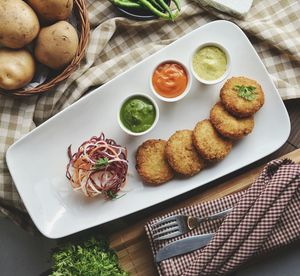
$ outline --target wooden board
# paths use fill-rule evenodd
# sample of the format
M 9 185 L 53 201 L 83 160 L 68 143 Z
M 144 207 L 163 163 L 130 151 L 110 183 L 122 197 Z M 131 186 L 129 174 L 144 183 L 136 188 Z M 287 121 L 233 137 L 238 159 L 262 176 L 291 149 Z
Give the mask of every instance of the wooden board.
M 290 144 L 298 148 L 300 147 L 300 138 L 299 140 L 300 134 L 300 99 L 293 99 L 295 100 L 290 100 L 285 102 L 286 107 L 288 111 L 291 123 L 291 133 L 289 138 L 288 141 Z
M 153 261 L 152 255 L 148 241 L 144 231 L 144 226 L 147 221 L 152 218 L 179 208 L 190 205 L 219 198 L 237 192 L 246 188 L 254 181 L 261 171 L 265 164 L 250 170 L 243 174 L 210 189 L 208 189 L 175 205 L 170 208 L 165 209 L 141 220 L 135 224 L 125 229 L 110 236 L 110 242 L 111 246 L 117 253 L 119 257 L 119 261 L 122 268 L 130 273 L 130 275 L 152 276 L 157 274 Z M 281 157 L 289 158 L 296 162 L 300 162 L 300 149 L 293 151 Z

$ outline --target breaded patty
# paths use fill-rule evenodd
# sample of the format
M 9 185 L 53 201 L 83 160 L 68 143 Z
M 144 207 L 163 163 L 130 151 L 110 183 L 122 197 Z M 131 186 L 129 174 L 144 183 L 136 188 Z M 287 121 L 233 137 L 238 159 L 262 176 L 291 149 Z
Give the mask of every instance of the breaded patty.
M 209 120 L 206 119 L 197 123 L 194 129 L 193 134 L 193 142 L 200 155 L 205 159 L 209 161 L 218 161 L 223 159 L 227 156 L 230 151 L 232 147 L 233 142 L 230 140 L 221 136 L 215 129 Z
M 221 90 L 220 95 L 221 100 L 226 109 L 232 114 L 238 117 L 250 117 L 255 113 L 263 106 L 264 102 L 264 93 L 261 86 L 254 80 L 244 77 L 232 77 L 225 83 Z
M 141 145 L 139 147 L 136 154 L 136 167 L 137 171 L 143 180 L 145 182 L 150 184 L 157 185 L 164 183 L 172 179 L 174 175 L 174 173 L 172 169 L 166 160 L 165 151 L 166 146 L 167 142 L 163 140 L 157 139 L 152 139 L 146 141 Z
M 210 113 L 210 118 L 211 122 L 218 132 L 225 137 L 232 139 L 240 139 L 252 132 L 254 125 L 254 121 L 253 116 L 246 118 L 237 118 L 235 117 L 227 111 L 221 102 L 218 102 L 212 109 Z
M 180 130 L 173 134 L 169 139 L 167 143 L 166 150 L 166 156 L 169 163 L 174 170 L 178 173 L 185 176 L 192 176 L 199 172 L 200 170 L 204 168 L 205 164 L 203 159 L 199 156 L 196 149 L 193 144 L 192 139 L 192 130 Z

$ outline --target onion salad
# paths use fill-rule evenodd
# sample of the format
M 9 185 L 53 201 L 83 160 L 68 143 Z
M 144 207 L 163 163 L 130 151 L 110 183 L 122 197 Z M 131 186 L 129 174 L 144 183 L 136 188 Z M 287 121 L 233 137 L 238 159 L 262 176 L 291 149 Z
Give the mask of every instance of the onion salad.
M 119 191 L 126 184 L 126 177 L 128 169 L 127 150 L 126 148 L 119 145 L 112 139 L 105 138 L 105 136 L 102 132 L 99 137 L 95 136 L 91 137 L 88 141 L 83 142 L 76 152 L 72 154 L 71 149 L 71 144 L 68 149 L 69 162 L 67 166 L 66 176 L 69 180 L 74 190 L 81 190 L 86 197 L 94 197 L 101 194 L 105 196 L 106 199 L 111 199 L 116 198 Z

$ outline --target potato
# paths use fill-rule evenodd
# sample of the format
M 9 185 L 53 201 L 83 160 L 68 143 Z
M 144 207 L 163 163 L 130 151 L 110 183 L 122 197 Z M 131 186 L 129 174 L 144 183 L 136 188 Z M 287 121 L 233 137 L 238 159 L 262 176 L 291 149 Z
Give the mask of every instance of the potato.
M 74 27 L 69 23 L 65 21 L 60 21 L 48 27 L 42 28 L 38 36 L 36 43 L 35 51 L 35 55 L 38 61 L 47 66 L 53 69 L 61 69 L 68 65 L 71 62 L 75 55 L 78 47 L 78 36 L 76 31 Z
M 42 0 L 27 0 L 28 4 L 33 8 L 40 17 L 40 18 L 45 20 L 46 21 L 51 22 L 63 20 L 67 19 L 70 15 L 72 11 L 73 5 L 73 0 L 46 0 L 48 1 Z
M 0 48 L 0 88 L 7 90 L 12 90 L 21 88 L 28 84 L 33 79 L 35 72 L 35 62 L 31 54 L 26 50 L 14 50 L 6 48 Z
M 37 16 L 30 6 L 23 1 L 19 0 L 0 0 L 0 44 L 7 47 L 15 49 L 20 48 L 30 43 L 37 35 L 39 31 L 40 27 L 39 22 Z

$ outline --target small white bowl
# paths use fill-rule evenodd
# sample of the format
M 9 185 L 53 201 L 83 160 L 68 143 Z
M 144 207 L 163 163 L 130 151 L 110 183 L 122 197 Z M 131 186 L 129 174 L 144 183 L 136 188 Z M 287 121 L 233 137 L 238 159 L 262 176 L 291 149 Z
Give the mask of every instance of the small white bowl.
M 225 47 L 220 44 L 216 42 L 206 42 L 208 43 L 204 43 L 197 47 L 193 52 L 190 59 L 190 66 L 192 73 L 197 80 L 202 83 L 207 85 L 211 85 L 216 84 L 224 80 L 228 75 L 230 71 L 231 67 L 231 60 L 230 55 L 228 51 Z M 218 48 L 224 52 L 227 60 L 227 66 L 226 70 L 223 75 L 218 78 L 214 80 L 207 80 L 202 78 L 194 71 L 193 64 L 193 58 L 197 51 L 208 46 L 213 46 Z
M 189 92 L 191 88 L 192 82 L 192 78 L 190 72 L 186 66 L 182 63 L 176 60 L 169 59 L 171 60 L 165 60 L 161 62 L 156 66 L 154 68 L 150 76 L 150 86 L 153 93 L 157 98 L 163 101 L 168 102 L 175 102 L 180 100 L 184 98 Z M 155 70 L 161 65 L 165 63 L 176 63 L 183 67 L 187 75 L 188 80 L 187 85 L 185 89 L 179 96 L 171 98 L 160 95 L 155 89 L 152 82 L 152 78 L 155 71 Z
M 149 132 L 154 128 L 158 121 L 159 117 L 159 109 L 157 104 L 154 100 L 153 98 L 146 94 L 140 93 L 135 93 L 137 94 L 132 94 L 127 97 L 122 101 L 120 106 L 119 109 L 117 118 L 119 126 L 120 126 L 123 131 L 130 135 L 135 136 L 140 136 L 145 134 Z M 123 123 L 121 119 L 121 110 L 124 103 L 128 100 L 132 98 L 136 98 L 137 97 L 143 97 L 149 100 L 153 105 L 155 109 L 156 115 L 155 119 L 151 127 L 146 130 L 142 132 L 134 132 L 128 129 Z

